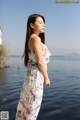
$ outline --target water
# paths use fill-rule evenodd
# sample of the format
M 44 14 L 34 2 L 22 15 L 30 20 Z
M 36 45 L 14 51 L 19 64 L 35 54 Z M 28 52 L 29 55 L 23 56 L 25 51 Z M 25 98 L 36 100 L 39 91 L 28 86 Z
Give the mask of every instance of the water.
M 48 65 L 48 72 L 51 82 L 51 86 L 45 86 L 44 89 L 44 94 L 41 108 L 39 113 L 38 120 L 80 120 L 80 58 L 64 57 L 51 57 L 50 63 Z M 23 64 L 23 62 L 22 58 L 18 57 L 10 57 L 8 61 L 11 66 L 10 68 L 7 68 L 3 70 L 0 70 L 0 111 L 9 111 L 10 120 L 15 120 L 16 109 L 19 97 L 20 92 L 24 79 L 25 79 L 26 69 Z

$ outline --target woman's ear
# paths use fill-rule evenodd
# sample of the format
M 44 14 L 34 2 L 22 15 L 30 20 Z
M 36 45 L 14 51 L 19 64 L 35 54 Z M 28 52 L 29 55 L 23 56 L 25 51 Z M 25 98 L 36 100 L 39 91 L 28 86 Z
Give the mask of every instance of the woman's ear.
M 34 29 L 34 24 L 32 23 L 30 23 L 30 27 Z

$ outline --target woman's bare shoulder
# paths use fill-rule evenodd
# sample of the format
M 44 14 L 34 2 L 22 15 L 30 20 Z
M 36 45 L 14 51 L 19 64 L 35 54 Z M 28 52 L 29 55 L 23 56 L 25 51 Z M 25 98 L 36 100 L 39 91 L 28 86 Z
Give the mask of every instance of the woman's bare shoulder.
M 41 43 L 41 41 L 40 36 L 39 38 L 36 34 L 32 34 L 30 37 L 28 44 L 29 49 L 33 49 L 33 46 L 37 45 L 38 47 Z
M 31 43 L 32 42 L 37 42 L 35 43 L 41 42 L 41 41 L 40 37 L 35 34 L 32 34 L 30 38 Z

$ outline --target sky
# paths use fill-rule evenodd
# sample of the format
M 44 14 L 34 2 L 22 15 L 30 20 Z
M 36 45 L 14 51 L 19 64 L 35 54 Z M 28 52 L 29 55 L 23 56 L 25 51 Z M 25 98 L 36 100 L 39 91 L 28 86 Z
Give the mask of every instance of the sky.
M 46 21 L 45 24 L 45 38 L 46 44 L 50 51 L 52 55 L 56 55 L 72 53 L 80 53 L 80 4 L 56 4 L 55 0 L 0 0 L 0 26 L 2 27 L 3 31 L 3 43 L 6 47 L 9 55 L 21 55 L 23 54 L 25 41 L 26 31 L 27 19 L 30 14 L 36 13 L 40 14 L 44 16 Z M 76 0 L 78 1 L 80 0 Z M 61 0 L 62 1 L 64 0 Z

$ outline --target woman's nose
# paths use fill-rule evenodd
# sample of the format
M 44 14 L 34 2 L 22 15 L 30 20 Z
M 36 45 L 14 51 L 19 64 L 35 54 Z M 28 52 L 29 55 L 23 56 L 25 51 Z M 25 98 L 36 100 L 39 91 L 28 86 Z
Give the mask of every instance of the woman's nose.
M 43 24 L 43 27 L 45 27 L 45 24 Z

